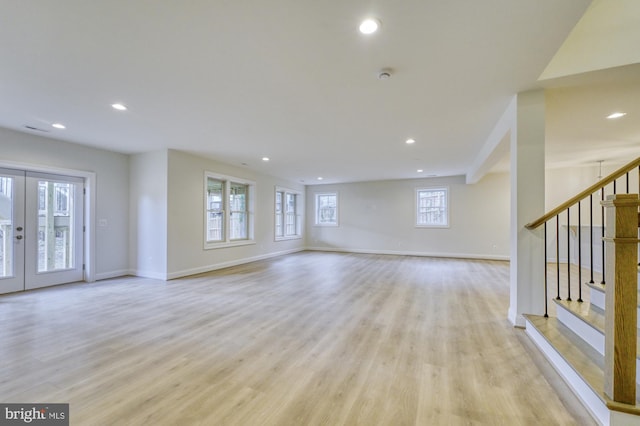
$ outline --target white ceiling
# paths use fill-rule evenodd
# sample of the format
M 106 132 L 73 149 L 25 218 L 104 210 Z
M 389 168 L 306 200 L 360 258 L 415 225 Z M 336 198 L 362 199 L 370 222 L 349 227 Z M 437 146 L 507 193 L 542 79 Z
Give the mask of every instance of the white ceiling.
M 316 184 L 318 175 L 325 177 L 323 183 L 465 174 L 512 97 L 517 92 L 540 87 L 536 81 L 589 4 L 589 0 L 484 1 L 386 0 L 315 1 L 305 0 L 206 0 L 172 1 L 0 0 L 0 126 L 125 153 L 135 153 L 169 148 L 188 151 L 306 184 Z M 582 131 L 577 134 L 562 134 L 566 126 L 556 123 L 559 144 L 582 143 L 594 133 L 583 125 L 580 94 L 561 89 L 554 95 L 559 117 Z M 381 30 L 367 37 L 357 31 L 360 19 L 372 15 L 383 21 Z M 640 135 L 632 129 L 616 139 L 616 146 L 638 148 Z M 390 80 L 377 80 L 378 70 L 389 66 L 394 71 Z M 116 101 L 130 106 L 128 112 L 116 112 L 109 106 Z M 565 162 L 565 147 L 547 150 Z M 67 125 L 64 131 L 50 127 L 55 121 Z M 41 128 L 49 133 L 26 130 L 25 125 Z M 411 136 L 418 142 L 410 146 L 403 141 Z M 554 145 L 554 136 L 548 134 L 546 143 Z M 566 105 L 569 95 L 579 100 Z M 263 164 L 263 155 L 272 159 Z

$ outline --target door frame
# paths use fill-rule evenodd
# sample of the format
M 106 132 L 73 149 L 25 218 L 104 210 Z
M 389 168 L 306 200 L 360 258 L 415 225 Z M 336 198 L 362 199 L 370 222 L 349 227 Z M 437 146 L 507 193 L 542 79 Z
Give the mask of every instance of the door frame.
M 96 273 L 95 268 L 95 234 L 96 212 L 96 173 L 92 172 L 30 163 L 17 162 L 0 160 L 0 168 L 4 168 L 70 176 L 84 179 L 85 194 L 84 201 L 84 212 L 85 228 L 83 246 L 84 266 L 85 264 L 84 279 L 85 282 L 94 282 Z

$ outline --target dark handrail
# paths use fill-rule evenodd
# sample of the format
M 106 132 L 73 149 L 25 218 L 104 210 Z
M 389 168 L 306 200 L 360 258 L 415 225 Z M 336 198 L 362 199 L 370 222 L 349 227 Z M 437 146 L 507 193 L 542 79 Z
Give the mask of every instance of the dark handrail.
M 526 228 L 531 229 L 537 228 L 552 218 L 556 216 L 561 212 L 572 206 L 578 202 L 612 182 L 621 177 L 635 168 L 640 166 L 640 156 L 634 160 L 610 175 L 602 179 L 582 192 L 563 203 L 536 220 L 526 225 Z

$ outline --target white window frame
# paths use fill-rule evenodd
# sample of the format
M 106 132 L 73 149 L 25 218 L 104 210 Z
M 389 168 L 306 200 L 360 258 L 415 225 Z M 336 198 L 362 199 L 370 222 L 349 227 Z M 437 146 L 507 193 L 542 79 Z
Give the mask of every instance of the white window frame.
M 414 199 L 415 205 L 414 209 L 415 215 L 415 227 L 420 228 L 450 228 L 450 212 L 451 208 L 450 199 L 450 191 L 448 186 L 435 186 L 433 187 L 424 187 L 416 188 Z M 426 191 L 444 191 L 445 195 L 445 206 L 444 210 L 445 222 L 444 224 L 436 223 L 420 223 L 420 217 L 419 206 L 420 193 Z
M 303 195 L 301 191 L 294 190 L 276 185 L 274 195 L 274 240 L 278 241 L 298 239 L 302 238 L 304 210 L 303 211 L 304 202 Z M 288 194 L 295 196 L 295 234 L 286 235 L 286 199 Z M 281 225 L 283 233 L 282 235 L 277 235 L 278 223 L 279 218 L 276 209 L 276 200 L 278 192 L 282 194 L 282 220 Z
M 314 222 L 315 226 L 322 226 L 335 227 L 339 226 L 339 195 L 337 191 L 331 192 L 320 192 L 314 194 L 314 212 L 315 220 Z M 318 201 L 320 196 L 335 196 L 336 200 L 335 217 L 335 221 L 327 223 L 321 223 L 319 215 L 319 203 Z
M 204 230 L 203 228 L 204 250 L 255 244 L 254 232 L 255 210 L 256 183 L 252 181 L 232 176 L 205 171 L 204 176 L 204 189 L 203 194 L 204 202 L 203 217 Z M 247 214 L 247 239 L 230 239 L 230 188 L 232 183 L 237 184 L 246 185 L 248 191 L 246 204 Z M 223 219 L 222 240 L 218 241 L 212 240 L 207 240 L 208 201 L 207 197 L 208 183 L 209 178 L 223 182 L 223 201 L 222 205 Z

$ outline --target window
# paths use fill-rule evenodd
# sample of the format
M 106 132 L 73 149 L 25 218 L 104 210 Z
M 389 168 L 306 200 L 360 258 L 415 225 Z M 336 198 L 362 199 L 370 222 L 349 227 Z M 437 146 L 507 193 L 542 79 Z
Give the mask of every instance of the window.
M 230 204 L 230 240 L 240 240 L 248 238 L 248 212 L 247 207 L 248 185 L 232 182 L 231 181 L 230 186 L 229 206 Z
M 338 197 L 337 193 L 319 193 L 315 195 L 315 224 L 322 226 L 338 226 Z
M 205 249 L 216 248 L 253 243 L 253 214 L 252 210 L 255 184 L 252 182 L 232 177 L 205 172 Z
M 302 230 L 301 214 L 302 196 L 300 192 L 278 187 L 276 187 L 275 200 L 275 241 L 288 239 L 301 238 Z
M 449 227 L 448 188 L 440 188 L 421 188 L 416 190 L 416 226 L 423 227 Z

